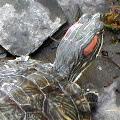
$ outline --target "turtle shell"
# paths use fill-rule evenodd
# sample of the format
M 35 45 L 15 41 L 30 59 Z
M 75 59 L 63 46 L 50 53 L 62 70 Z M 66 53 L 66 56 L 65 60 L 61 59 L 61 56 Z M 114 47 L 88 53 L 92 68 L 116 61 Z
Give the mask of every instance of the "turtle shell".
M 57 120 L 82 120 L 84 116 L 83 115 L 82 113 L 90 113 L 90 109 L 85 110 L 85 105 L 87 109 L 88 102 L 83 95 L 79 87 L 71 87 L 71 90 L 78 91 L 76 95 L 75 95 L 71 92 L 65 89 L 63 85 L 59 82 L 55 80 L 55 76 L 54 76 L 49 72 L 51 66 L 48 64 L 44 64 L 44 65 L 37 61 L 35 61 L 29 60 L 31 61 L 24 62 L 12 61 L 8 61 L 5 65 L 4 62 L 0 69 L 0 117 L 4 120 Z M 46 65 L 48 69 L 46 72 L 46 67 L 45 68 Z M 90 114 L 89 115 L 87 114 L 90 118 Z

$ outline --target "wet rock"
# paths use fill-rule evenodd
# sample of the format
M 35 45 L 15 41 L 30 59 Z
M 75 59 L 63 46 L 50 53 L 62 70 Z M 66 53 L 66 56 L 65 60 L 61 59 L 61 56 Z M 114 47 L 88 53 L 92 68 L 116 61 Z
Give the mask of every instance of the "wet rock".
M 106 31 L 104 37 L 105 42 L 104 40 L 104 42 L 103 51 L 107 51 L 108 55 L 108 58 L 112 60 L 114 63 L 120 67 L 120 56 L 119 51 L 120 53 L 120 46 L 119 48 L 120 44 L 117 38 L 116 39 L 116 34 L 115 34 L 109 31 Z M 117 34 L 118 36 L 119 34 L 120 33 Z
M 104 0 L 64 0 L 66 1 L 62 0 L 57 0 L 60 5 L 62 8 L 64 12 L 67 17 L 69 22 L 72 23 L 76 21 L 80 17 L 82 13 L 90 13 L 95 14 L 93 13 L 99 12 L 104 13 L 107 9 L 108 11 L 109 6 L 108 2 L 107 2 Z
M 53 41 L 52 41 L 49 39 L 47 39 L 40 48 L 30 55 L 31 58 L 34 59 L 42 61 L 46 63 L 51 62 L 52 64 L 54 60 L 56 55 L 56 50 L 59 44 L 59 42 Z
M 67 18 L 69 23 L 71 24 L 78 20 L 78 19 L 81 15 L 81 12 L 79 4 L 78 5 L 79 0 L 57 0 L 64 12 Z
M 115 81 L 117 82 L 115 82 L 108 87 L 105 88 L 103 92 L 100 96 L 98 101 L 97 110 L 95 114 L 94 115 L 94 120 L 118 120 L 120 117 L 120 89 L 119 91 L 120 87 L 120 78 Z
M 80 1 L 79 4 L 83 13 L 92 13 L 99 12 L 104 13 L 107 9 L 108 11 L 109 6 L 108 2 L 105 0 L 78 0 Z
M 51 3 L 47 0 L 43 2 L 42 2 L 39 0 L 38 2 L 33 0 L 8 0 L 0 0 L 0 45 L 1 45 L 12 54 L 19 56 L 23 55 L 27 55 L 33 52 L 41 46 L 45 40 L 59 29 L 65 22 L 65 18 L 63 14 L 61 9 L 55 1 L 54 3 L 54 11 L 58 11 L 53 13 L 49 6 L 53 3 L 51 1 Z M 46 4 L 43 3 L 46 2 Z M 59 15 L 58 13 L 59 11 Z
M 80 86 L 81 84 L 82 88 L 87 89 L 98 89 L 96 90 L 101 91 L 105 86 L 109 86 L 109 84 L 110 84 L 117 78 L 120 76 L 120 71 L 119 67 L 108 59 L 109 58 L 103 57 L 99 57 L 94 61 L 93 61 L 92 65 L 83 73 L 79 81 L 78 82 Z

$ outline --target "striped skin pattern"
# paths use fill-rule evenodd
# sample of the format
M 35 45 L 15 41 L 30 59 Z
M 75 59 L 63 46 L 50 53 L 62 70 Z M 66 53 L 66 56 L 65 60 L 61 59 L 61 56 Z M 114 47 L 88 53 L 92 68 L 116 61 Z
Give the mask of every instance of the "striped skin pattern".
M 86 68 L 85 63 L 90 63 L 99 51 L 101 45 L 101 41 L 97 39 L 96 44 L 92 45 L 96 42 L 96 37 L 94 37 L 99 30 L 103 29 L 99 21 L 100 16 L 98 13 L 94 15 L 83 15 L 78 22 L 71 27 L 63 38 L 59 46 L 58 47 L 55 60 L 53 64 L 49 63 L 44 64 L 39 61 L 29 59 L 28 61 L 11 60 L 6 62 L 2 62 L 0 69 L 0 120 L 91 120 L 90 111 L 90 105 L 88 101 L 85 96 L 85 91 L 81 89 L 79 85 L 77 85 L 75 80 L 79 75 L 82 72 L 83 68 Z M 92 51 L 88 54 L 84 54 L 84 50 L 88 49 Z

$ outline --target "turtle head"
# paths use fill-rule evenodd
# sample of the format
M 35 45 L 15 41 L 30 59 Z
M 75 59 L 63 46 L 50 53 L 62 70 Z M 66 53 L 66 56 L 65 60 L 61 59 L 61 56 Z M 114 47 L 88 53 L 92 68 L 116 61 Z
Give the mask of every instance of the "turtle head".
M 56 55 L 56 58 L 54 62 L 54 68 L 58 73 L 64 77 L 67 76 L 71 81 L 72 79 L 74 80 L 88 64 L 89 63 L 93 60 L 98 53 L 100 49 L 101 43 L 101 39 L 99 39 L 98 31 L 99 33 L 102 29 L 102 23 L 98 20 L 100 19 L 100 15 L 101 14 L 97 13 L 94 15 L 90 15 L 86 14 L 81 17 L 75 24 L 70 27 L 61 41 L 58 47 Z M 69 75 L 73 77 L 68 77 Z

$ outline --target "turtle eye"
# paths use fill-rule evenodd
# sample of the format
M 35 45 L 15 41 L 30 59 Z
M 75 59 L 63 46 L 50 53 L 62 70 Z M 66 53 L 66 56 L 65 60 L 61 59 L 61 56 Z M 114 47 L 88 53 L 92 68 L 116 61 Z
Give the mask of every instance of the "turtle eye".
M 94 52 L 95 49 L 99 40 L 98 34 L 97 36 L 96 34 L 92 40 L 84 50 L 83 53 L 85 57 L 87 57 Z

